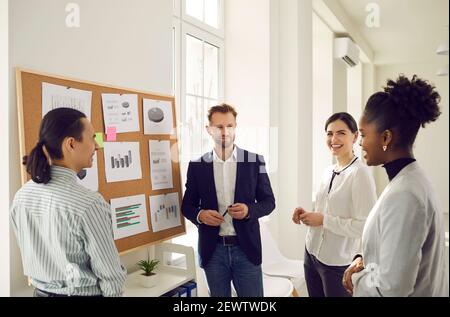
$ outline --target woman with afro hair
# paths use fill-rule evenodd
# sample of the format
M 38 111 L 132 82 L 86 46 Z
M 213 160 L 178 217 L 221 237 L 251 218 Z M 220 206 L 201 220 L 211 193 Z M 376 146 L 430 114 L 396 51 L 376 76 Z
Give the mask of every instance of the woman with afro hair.
M 436 193 L 429 179 L 414 157 L 413 146 L 420 127 L 437 120 L 441 113 L 439 108 L 440 96 L 432 85 L 414 75 L 411 80 L 402 75 L 395 81 L 389 80 L 383 92 L 376 92 L 368 101 L 360 121 L 361 147 L 365 153 L 364 157 L 369 166 L 383 165 L 389 178 L 389 182 L 368 216 L 362 235 L 362 254 L 355 256 L 354 260 L 344 273 L 343 280 L 344 287 L 354 296 L 448 296 L 448 272 L 445 263 L 444 228 L 443 214 L 438 202 Z

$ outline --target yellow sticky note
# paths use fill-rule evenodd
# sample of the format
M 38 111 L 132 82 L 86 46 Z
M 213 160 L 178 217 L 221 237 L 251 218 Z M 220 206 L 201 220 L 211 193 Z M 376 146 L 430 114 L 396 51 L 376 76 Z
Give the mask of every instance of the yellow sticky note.
M 101 133 L 95 133 L 95 140 L 101 149 L 102 148 L 104 147 L 103 141 L 104 143 L 103 138 L 103 133 L 99 132 Z

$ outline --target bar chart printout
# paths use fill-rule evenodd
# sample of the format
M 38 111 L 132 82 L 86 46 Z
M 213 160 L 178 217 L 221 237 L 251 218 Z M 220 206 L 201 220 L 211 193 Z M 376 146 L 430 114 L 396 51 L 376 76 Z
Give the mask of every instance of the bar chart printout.
M 104 158 L 106 177 L 107 183 L 141 179 L 142 177 L 142 173 L 141 168 L 140 157 L 139 142 L 104 142 Z
M 145 195 L 136 195 L 138 196 L 133 196 L 111 199 L 110 203 L 111 207 L 113 227 L 114 239 L 116 240 L 149 231 L 145 198 Z
M 157 232 L 163 230 L 173 228 L 181 225 L 179 199 L 178 193 L 169 193 L 171 194 L 166 194 L 154 196 L 149 197 L 150 202 L 151 218 L 152 228 L 153 232 Z

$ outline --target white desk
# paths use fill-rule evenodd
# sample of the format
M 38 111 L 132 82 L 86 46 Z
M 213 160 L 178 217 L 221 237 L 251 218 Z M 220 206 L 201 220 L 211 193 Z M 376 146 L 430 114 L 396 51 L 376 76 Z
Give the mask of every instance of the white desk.
M 145 288 L 139 284 L 139 275 L 143 273 L 140 270 L 136 272 L 129 274 L 124 286 L 124 297 L 158 297 L 192 280 L 196 281 L 196 274 L 194 252 L 193 248 L 175 244 L 167 243 L 156 245 L 155 252 L 155 258 L 160 261 L 159 267 L 154 271 L 158 276 L 158 282 L 153 288 Z M 186 267 L 184 268 L 171 266 L 164 264 L 164 253 L 178 253 L 186 256 Z

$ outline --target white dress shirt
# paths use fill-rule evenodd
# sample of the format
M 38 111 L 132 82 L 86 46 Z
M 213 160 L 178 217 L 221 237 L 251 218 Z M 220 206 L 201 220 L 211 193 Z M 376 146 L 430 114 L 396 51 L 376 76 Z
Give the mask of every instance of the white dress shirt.
M 213 163 L 214 179 L 218 204 L 218 212 L 222 215 L 224 214 L 228 207 L 234 203 L 237 167 L 237 148 L 235 145 L 232 154 L 226 161 L 223 161 L 213 149 Z M 224 221 L 220 226 L 220 230 L 219 235 L 222 236 L 236 235 L 236 233 L 233 224 L 233 218 L 227 213 L 224 217 Z M 198 215 L 196 220 L 200 223 Z
M 342 266 L 350 264 L 355 254 L 361 252 L 361 237 L 366 219 L 377 198 L 375 182 L 369 169 L 358 157 L 356 161 L 334 177 L 330 192 L 328 193 L 333 173 L 335 169 L 334 165 L 326 169 L 322 177 L 321 183 L 316 195 L 316 199 L 314 207 L 314 211 L 323 213 L 324 217 L 322 226 L 314 227 L 308 227 L 306 239 L 306 248 L 309 253 L 313 255 L 321 262 L 330 266 Z
M 365 269 L 352 275 L 352 280 L 354 287 L 354 296 L 449 296 L 448 269 L 445 264 L 444 227 L 443 214 L 438 202 L 433 186 L 422 169 L 417 162 L 413 162 L 402 169 L 386 187 L 370 214 L 365 225 L 362 240 Z

